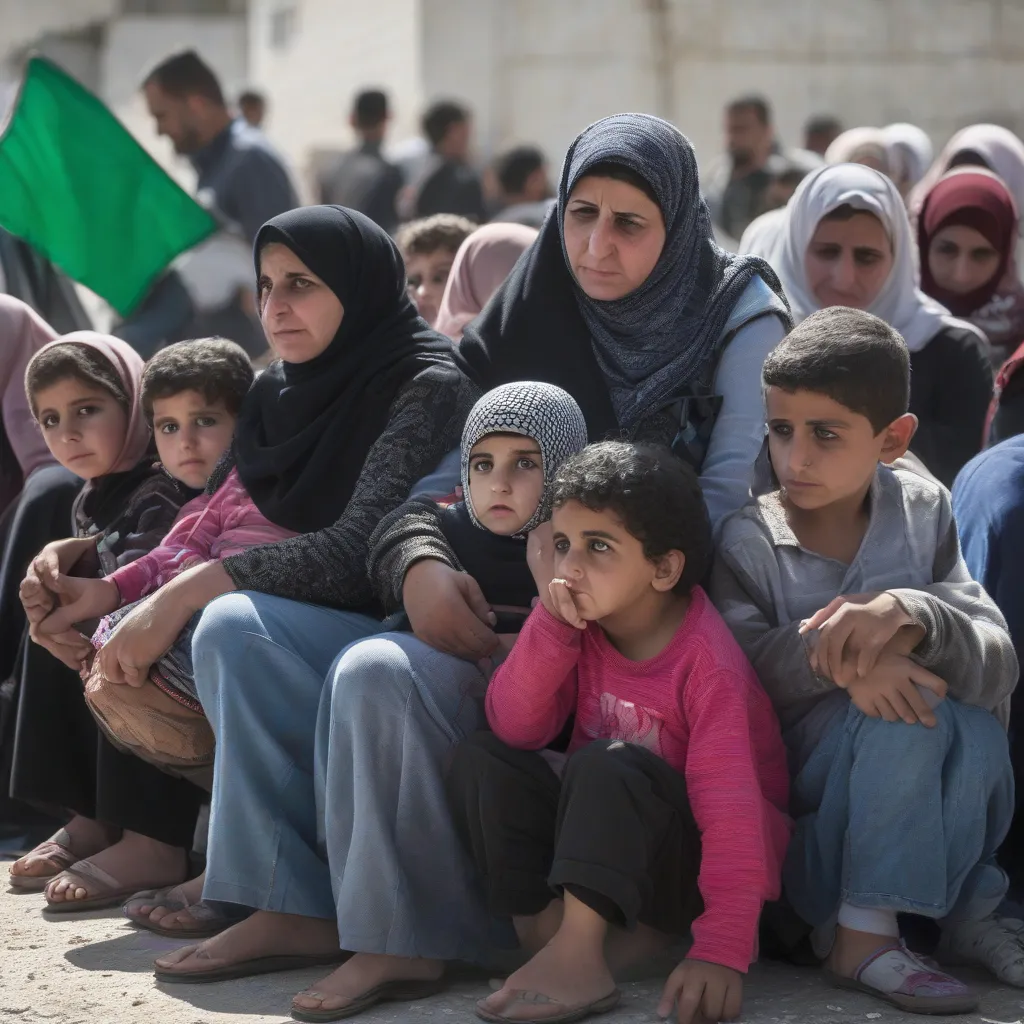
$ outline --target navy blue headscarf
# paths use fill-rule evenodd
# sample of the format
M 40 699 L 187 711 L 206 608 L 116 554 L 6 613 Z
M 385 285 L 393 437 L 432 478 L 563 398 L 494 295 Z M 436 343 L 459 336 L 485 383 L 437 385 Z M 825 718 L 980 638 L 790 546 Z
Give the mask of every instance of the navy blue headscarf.
M 581 404 L 593 441 L 610 433 L 632 432 L 639 422 L 686 393 L 715 350 L 737 302 L 753 278 L 759 275 L 778 297 L 784 293 L 770 265 L 758 257 L 729 254 L 715 245 L 709 212 L 700 192 L 695 154 L 688 140 L 667 121 L 645 114 L 621 114 L 601 120 L 585 129 L 569 147 L 562 170 L 557 204 L 538 237 L 480 316 L 465 329 L 456 360 L 484 389 L 517 379 L 544 380 L 564 388 Z M 566 205 L 577 182 L 593 167 L 608 162 L 628 168 L 646 180 L 661 209 L 667 235 L 663 251 L 644 284 L 619 300 L 601 301 L 588 297 L 576 281 L 566 256 L 562 229 Z

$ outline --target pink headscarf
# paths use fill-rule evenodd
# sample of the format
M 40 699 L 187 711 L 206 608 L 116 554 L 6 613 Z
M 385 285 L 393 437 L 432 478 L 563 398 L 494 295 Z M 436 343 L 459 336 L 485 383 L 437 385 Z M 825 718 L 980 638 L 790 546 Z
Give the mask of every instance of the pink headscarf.
M 130 345 L 118 338 L 90 331 L 81 331 L 62 336 L 44 346 L 41 351 L 59 345 L 76 344 L 89 349 L 103 357 L 115 370 L 128 397 L 129 419 L 126 434 L 120 453 L 108 473 L 125 472 L 134 468 L 145 455 L 150 443 L 151 432 L 142 412 L 140 396 L 144 361 Z
M 24 379 L 27 365 L 38 350 L 57 337 L 57 333 L 27 304 L 11 296 L 0 294 L 0 383 L 0 394 L 2 398 L 2 417 L 5 433 L 25 479 L 37 468 L 54 462 L 33 416 L 25 394 Z
M 459 249 L 452 266 L 435 325 L 435 329 L 457 342 L 461 340 L 463 328 L 479 314 L 490 298 L 508 276 L 519 257 L 531 245 L 538 235 L 537 229 L 514 223 L 492 223 L 479 228 L 466 238 Z

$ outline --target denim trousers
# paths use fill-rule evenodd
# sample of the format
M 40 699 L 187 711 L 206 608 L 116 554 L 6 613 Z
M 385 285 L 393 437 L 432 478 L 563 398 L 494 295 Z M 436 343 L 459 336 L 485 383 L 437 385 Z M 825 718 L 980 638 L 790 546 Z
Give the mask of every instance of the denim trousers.
M 218 598 L 204 612 L 192 643 L 197 687 L 217 740 L 205 897 L 269 911 L 337 920 L 342 950 L 449 959 L 474 959 L 488 943 L 494 924 L 484 910 L 477 881 L 455 833 L 446 805 L 443 772 L 456 742 L 483 724 L 484 675 L 475 665 L 437 651 L 408 634 L 372 635 L 381 625 L 370 617 L 243 591 Z
M 994 856 L 1009 827 L 1014 807 L 1013 780 L 1005 732 L 992 713 L 947 699 L 934 708 L 938 723 L 934 728 L 869 718 L 851 704 L 841 710 L 794 779 L 791 800 L 796 826 L 784 869 L 784 890 L 797 913 L 813 926 L 825 925 L 843 900 L 859 907 L 887 909 L 947 920 L 980 920 L 995 910 L 1006 892 L 1007 879 Z

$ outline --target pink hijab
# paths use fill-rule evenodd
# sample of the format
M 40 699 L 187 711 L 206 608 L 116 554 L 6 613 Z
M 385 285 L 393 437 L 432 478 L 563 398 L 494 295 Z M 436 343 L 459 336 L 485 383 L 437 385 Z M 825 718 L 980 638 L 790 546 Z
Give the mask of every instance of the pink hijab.
M 125 438 L 120 452 L 109 473 L 125 472 L 134 468 L 144 456 L 149 446 L 151 433 L 142 411 L 140 397 L 144 361 L 130 345 L 115 337 L 89 331 L 81 331 L 62 336 L 46 345 L 44 349 L 59 345 L 76 344 L 89 349 L 103 357 L 116 371 L 129 401 L 129 420 Z
M 0 294 L 0 347 L 4 355 L 0 359 L 0 394 L 2 398 L 2 417 L 5 433 L 25 479 L 37 468 L 54 463 L 33 416 L 25 394 L 24 379 L 27 365 L 38 350 L 57 337 L 57 333 L 27 304 L 9 295 Z
M 504 281 L 523 252 L 528 249 L 538 235 L 537 229 L 514 223 L 492 223 L 479 228 L 463 241 L 454 260 L 434 328 L 457 342 L 461 340 L 463 328 L 480 313 L 490 298 Z

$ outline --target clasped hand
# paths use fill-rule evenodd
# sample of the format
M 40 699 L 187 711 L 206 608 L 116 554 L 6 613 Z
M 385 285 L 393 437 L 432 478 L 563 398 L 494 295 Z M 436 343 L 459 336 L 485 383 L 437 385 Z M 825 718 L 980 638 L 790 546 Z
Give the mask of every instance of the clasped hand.
M 906 611 L 894 595 L 885 592 L 878 594 L 842 595 L 800 625 L 801 636 L 818 629 L 817 643 L 809 659 L 815 672 L 847 690 L 854 704 L 867 716 L 934 727 L 936 720 L 931 705 L 945 698 L 947 688 L 945 682 L 910 659 L 909 655 L 924 638 L 924 630 Z M 934 695 L 930 700 L 923 695 L 924 690 Z

